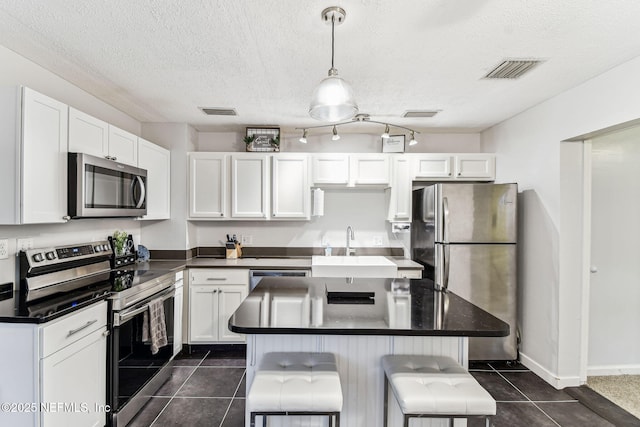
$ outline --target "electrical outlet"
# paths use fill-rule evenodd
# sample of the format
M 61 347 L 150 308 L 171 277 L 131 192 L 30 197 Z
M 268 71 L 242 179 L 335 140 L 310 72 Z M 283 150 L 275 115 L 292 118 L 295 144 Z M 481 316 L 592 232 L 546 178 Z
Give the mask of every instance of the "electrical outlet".
M 381 236 L 374 236 L 373 239 L 373 245 L 376 246 L 382 246 L 383 244 L 383 240 Z
M 22 238 L 17 240 L 17 246 L 16 250 L 19 251 L 25 251 L 31 249 L 33 249 L 33 238 Z
M 0 259 L 8 259 L 8 254 L 9 250 L 8 245 L 8 239 L 0 239 Z
M 243 235 L 241 238 L 241 244 L 244 245 L 249 245 L 253 244 L 253 236 L 251 235 Z

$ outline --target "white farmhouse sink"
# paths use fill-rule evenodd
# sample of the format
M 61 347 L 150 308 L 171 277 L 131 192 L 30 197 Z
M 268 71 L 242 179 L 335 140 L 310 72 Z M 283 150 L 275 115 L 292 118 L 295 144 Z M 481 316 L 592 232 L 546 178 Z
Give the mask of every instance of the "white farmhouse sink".
M 350 277 L 373 278 L 393 278 L 397 277 L 397 266 L 395 263 L 383 256 L 312 256 L 312 277 Z

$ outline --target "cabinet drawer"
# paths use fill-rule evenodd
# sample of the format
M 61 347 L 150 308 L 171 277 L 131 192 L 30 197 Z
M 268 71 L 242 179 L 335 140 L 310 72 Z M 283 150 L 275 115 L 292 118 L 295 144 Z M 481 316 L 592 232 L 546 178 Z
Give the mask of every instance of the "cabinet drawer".
M 422 278 L 422 271 L 418 269 L 399 269 L 397 273 L 399 278 L 419 279 Z
M 45 357 L 73 343 L 99 329 L 104 327 L 107 323 L 107 302 L 105 301 L 76 312 L 72 313 L 42 327 L 40 336 L 42 352 L 41 357 Z
M 236 284 L 246 284 L 248 287 L 249 279 L 249 273 L 247 269 L 234 269 L 221 268 L 217 269 L 194 269 L 190 270 L 190 274 L 191 284 L 196 285 L 213 285 Z

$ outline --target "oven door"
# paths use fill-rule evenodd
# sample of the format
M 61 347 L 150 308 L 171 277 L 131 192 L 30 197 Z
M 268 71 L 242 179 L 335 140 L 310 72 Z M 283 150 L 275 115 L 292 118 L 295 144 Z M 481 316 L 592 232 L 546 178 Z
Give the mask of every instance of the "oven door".
M 68 208 L 70 216 L 75 218 L 90 217 L 119 217 L 142 216 L 146 214 L 146 170 L 81 153 L 69 153 L 69 169 Z
M 171 289 L 155 295 L 133 306 L 120 311 L 113 312 L 113 320 L 109 354 L 109 387 L 108 392 L 113 420 L 112 426 L 125 426 L 136 414 L 169 377 L 171 372 L 170 362 L 173 356 L 174 338 L 174 315 L 175 289 Z M 150 302 L 161 297 L 163 301 L 165 322 L 167 331 L 167 345 L 160 348 L 156 354 L 152 354 L 150 339 L 143 339 L 143 329 Z

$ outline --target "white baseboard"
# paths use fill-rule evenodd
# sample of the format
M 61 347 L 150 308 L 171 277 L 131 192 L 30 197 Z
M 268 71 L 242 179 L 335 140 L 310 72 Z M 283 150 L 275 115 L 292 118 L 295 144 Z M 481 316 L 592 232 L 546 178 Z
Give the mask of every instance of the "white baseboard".
M 549 371 L 541 365 L 536 362 L 525 354 L 520 352 L 520 362 L 545 381 L 557 389 L 561 389 L 567 387 L 581 386 L 581 382 L 579 376 L 564 377 L 560 377 Z
M 636 364 L 631 365 L 617 365 L 595 366 L 591 366 L 587 367 L 587 376 L 595 376 L 618 375 L 640 375 L 640 365 Z

